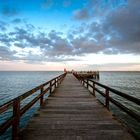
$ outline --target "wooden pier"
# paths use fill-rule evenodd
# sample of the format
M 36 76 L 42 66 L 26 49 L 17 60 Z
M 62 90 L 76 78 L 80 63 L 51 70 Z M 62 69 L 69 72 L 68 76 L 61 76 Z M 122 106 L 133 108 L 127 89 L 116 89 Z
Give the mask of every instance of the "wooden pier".
M 21 133 L 20 138 L 24 140 L 100 140 L 104 139 L 105 140 L 133 140 L 133 137 L 124 129 L 120 123 L 116 121 L 109 111 L 108 111 L 94 98 L 93 97 L 86 88 L 84 88 L 81 84 L 72 74 L 68 74 L 65 78 L 60 87 L 56 89 L 55 93 L 52 94 L 47 100 L 47 104 L 40 109 L 29 122 L 25 130 Z
M 74 71 L 72 72 L 75 76 L 76 74 L 78 79 L 84 79 L 82 78 L 86 79 L 84 78 L 90 78 L 94 79 L 99 80 L 99 71 Z
M 12 139 L 15 140 L 77 140 L 133 140 L 135 139 L 122 125 L 109 111 L 109 103 L 112 103 L 130 116 L 137 121 L 140 122 L 140 115 L 134 112 L 127 107 L 117 101 L 108 94 L 111 92 L 126 99 L 127 100 L 132 102 L 139 106 L 140 106 L 140 99 L 135 98 L 129 95 L 116 90 L 101 84 L 91 79 L 87 79 L 81 78 L 76 74 L 67 74 L 65 73 L 43 84 L 36 87 L 12 100 L 9 101 L 0 106 L 0 114 L 7 112 L 11 107 L 14 115 L 11 116 L 0 125 L 0 136 L 2 136 L 11 126 L 12 130 Z M 24 130 L 20 131 L 20 120 L 23 114 L 26 113 L 38 100 L 40 103 L 40 107 L 39 109 L 30 120 L 28 124 Z M 97 93 L 101 94 L 105 100 L 104 106 L 98 102 L 94 95 Z M 32 96 L 34 98 L 23 106 L 22 101 Z M 47 93 L 50 93 L 49 97 L 46 100 L 44 95 Z M 104 92 L 99 89 L 98 87 L 104 88 Z M 38 94 L 34 96 L 34 93 L 38 93 Z M 89 87 L 91 90 L 89 91 Z

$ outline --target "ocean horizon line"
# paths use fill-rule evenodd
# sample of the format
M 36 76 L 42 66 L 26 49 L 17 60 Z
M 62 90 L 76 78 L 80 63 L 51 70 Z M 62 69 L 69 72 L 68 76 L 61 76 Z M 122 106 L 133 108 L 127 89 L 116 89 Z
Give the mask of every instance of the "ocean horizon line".
M 0 72 L 54 72 L 52 71 L 57 72 L 62 72 L 65 70 L 0 70 Z M 88 69 L 90 70 L 73 70 L 76 71 L 93 71 L 106 72 L 140 72 L 140 70 L 94 70 Z M 67 70 L 70 71 L 72 70 Z

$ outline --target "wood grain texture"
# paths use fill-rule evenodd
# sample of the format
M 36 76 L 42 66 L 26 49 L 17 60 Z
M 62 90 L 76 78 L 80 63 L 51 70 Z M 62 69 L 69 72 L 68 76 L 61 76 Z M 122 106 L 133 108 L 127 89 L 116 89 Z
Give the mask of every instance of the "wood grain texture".
M 54 94 L 49 97 L 45 106 L 38 110 L 29 122 L 26 128 L 22 132 L 19 139 L 26 140 L 132 140 L 134 139 L 118 121 L 113 117 L 111 113 L 104 108 L 89 92 L 86 88 L 82 86 L 80 82 L 71 74 L 67 74 L 61 85 L 56 90 Z

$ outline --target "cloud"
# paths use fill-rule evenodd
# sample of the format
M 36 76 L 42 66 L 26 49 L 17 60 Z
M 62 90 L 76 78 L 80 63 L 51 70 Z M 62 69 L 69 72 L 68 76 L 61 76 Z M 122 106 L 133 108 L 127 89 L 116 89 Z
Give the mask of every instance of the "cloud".
M 13 24 L 18 24 L 23 22 L 23 20 L 19 18 L 16 18 L 11 21 Z
M 20 48 L 27 48 L 25 47 L 29 45 L 23 42 L 17 42 L 13 44 L 15 45 L 13 46 L 16 46 Z
M 19 10 L 18 9 L 14 7 L 10 7 L 9 5 L 5 5 L 4 7 L 3 5 L 2 14 L 5 16 L 10 16 L 8 17 L 12 16 L 15 16 L 19 14 Z
M 72 1 L 70 0 L 63 0 L 63 5 L 64 7 L 68 7 L 72 5 Z
M 8 26 L 8 23 L 4 22 L 5 21 L 0 21 L 0 30 L 2 31 L 6 31 Z
M 61 1 L 55 0 L 44 0 L 42 4 L 42 7 L 46 9 L 54 8 L 55 6 L 55 9 L 59 8 L 60 5 L 64 8 L 70 7 L 72 4 L 72 0 L 59 0 Z
M 73 14 L 75 19 L 80 20 L 86 20 L 90 17 L 89 16 L 88 10 L 84 9 L 78 9 L 74 11 Z
M 16 51 L 11 51 L 8 47 L 4 46 L 0 46 L 0 60 L 9 60 L 13 59 L 12 60 L 17 58 L 15 56 L 14 58 L 14 53 L 15 55 Z
M 44 30 L 44 31 L 37 28 L 33 25 L 26 22 L 22 22 L 23 19 L 17 18 L 13 19 L 11 23 L 6 24 L 4 21 L 0 21 L 0 30 L 1 28 L 0 36 L 1 54 L 3 54 L 3 59 L 9 59 L 13 60 L 16 59 L 28 61 L 28 60 L 33 61 L 68 61 L 75 60 L 74 56 L 81 56 L 85 54 L 93 53 L 99 54 L 97 53 L 110 54 L 119 54 L 117 53 L 126 54 L 126 53 L 133 54 L 140 54 L 140 10 L 139 12 L 140 6 L 140 1 L 134 2 L 131 0 L 129 0 L 127 5 L 123 6 L 117 3 L 114 9 L 110 9 L 104 8 L 106 12 L 102 12 L 103 16 L 99 18 L 99 11 L 92 14 L 87 7 L 82 8 L 75 11 L 75 18 L 81 20 L 83 24 L 78 27 L 72 27 L 66 35 L 60 31 L 53 30 L 48 32 Z M 17 23 L 21 22 L 22 24 L 22 28 L 20 24 L 16 25 L 16 27 L 9 31 L 7 30 L 11 25 L 9 24 Z M 39 54 L 33 53 L 33 49 L 37 51 L 39 47 Z M 99 1 L 92 7 L 99 7 Z M 82 19 L 88 19 L 89 17 L 92 21 L 88 22 Z M 28 48 L 32 49 L 26 52 L 22 50 L 28 49 Z M 11 55 L 5 55 L 7 50 L 7 54 L 11 53 Z M 14 47 L 17 49 L 10 51 Z M 20 55 L 20 51 L 25 53 L 26 54 L 21 53 Z M 105 7 L 107 7 L 104 2 Z
M 72 55 L 72 50 L 71 46 L 69 42 L 66 38 L 63 38 L 61 37 L 62 33 L 60 32 L 52 31 L 48 33 L 42 32 L 30 24 L 25 24 L 25 26 L 24 28 L 16 27 L 15 26 L 14 31 L 0 34 L 0 42 L 5 45 L 8 46 L 9 50 L 11 48 L 13 48 L 13 50 L 17 50 L 17 52 L 13 54 L 13 53 L 10 54 L 15 56 L 17 56 L 10 59 L 12 60 L 17 59 L 21 60 L 40 61 L 49 61 L 51 60 L 58 61 L 59 59 L 65 61 L 65 59 L 71 60 L 68 58 L 63 57 L 66 55 Z M 33 53 L 37 48 L 41 48 L 38 50 L 40 50 L 41 54 Z M 8 55 L 6 55 L 5 59 L 9 59 Z M 28 50 L 30 51 L 25 51 Z M 57 58 L 58 60 L 55 59 Z
M 12 36 L 11 38 L 8 34 L 4 33 L 0 33 L 0 42 L 5 45 L 8 46 L 9 46 L 12 41 L 13 41 Z
M 26 27 L 26 29 L 16 27 L 14 32 L 10 32 L 9 34 L 13 36 L 14 42 L 19 42 L 24 44 L 28 44 L 27 45 L 26 47 L 30 47 L 38 45 L 38 39 L 37 41 L 35 34 L 34 36 L 34 32 L 31 32 L 32 28 L 33 27 L 30 28 Z M 24 45 L 19 45 L 22 46 Z
M 111 1 L 99 0 L 97 1 L 89 1 L 89 2 L 85 7 L 80 9 L 75 13 L 74 17 L 75 17 L 80 20 L 86 18 L 90 18 L 91 22 L 86 23 L 87 21 L 84 23 L 87 24 L 80 27 L 79 26 L 79 30 L 81 27 L 82 31 L 74 30 L 74 33 L 78 35 L 84 34 L 85 37 L 93 39 L 95 42 L 95 46 L 103 46 L 101 51 L 106 54 L 128 53 L 134 53 L 139 54 L 140 52 L 140 9 L 140 1 L 134 0 L 124 1 L 126 0 L 118 1 Z M 86 9 L 83 13 L 89 13 L 87 14 L 82 14 L 81 10 Z M 90 41 L 90 39 L 88 43 L 92 42 Z
M 44 0 L 43 5 L 42 3 L 43 8 L 48 8 L 52 7 L 54 3 L 53 4 L 53 0 Z
M 72 44 L 74 47 L 74 48 L 73 52 L 77 54 L 78 55 L 84 54 L 87 53 L 96 53 L 100 52 L 103 48 L 103 47 L 99 45 L 92 39 L 89 39 L 86 35 L 85 37 L 81 37 L 73 39 Z
M 91 69 L 103 71 L 129 71 L 127 70 L 134 71 L 139 71 L 140 65 L 139 63 L 108 63 L 106 64 L 99 64 L 87 65 L 85 66 L 87 70 Z
M 46 54 L 51 56 L 51 55 L 55 56 L 66 55 L 71 55 L 72 53 L 71 54 L 72 50 L 72 47 L 70 43 L 66 38 L 62 38 L 61 35 L 64 35 L 60 32 L 57 32 L 53 30 L 52 31 L 48 33 L 48 38 L 43 39 L 48 42 L 43 42 L 46 43 L 45 45 L 41 47 L 41 48 L 45 49 L 45 52 Z
M 139 48 L 140 42 L 140 11 L 139 13 L 140 5 L 140 1 L 136 3 L 131 0 L 130 0 L 127 7 L 122 8 L 115 10 L 109 14 L 108 15 L 104 24 L 103 23 L 103 28 L 105 35 L 106 33 L 108 34 L 112 37 L 110 41 L 109 42 L 110 46 L 114 46 L 117 49 L 124 53 L 140 53 L 140 46 Z

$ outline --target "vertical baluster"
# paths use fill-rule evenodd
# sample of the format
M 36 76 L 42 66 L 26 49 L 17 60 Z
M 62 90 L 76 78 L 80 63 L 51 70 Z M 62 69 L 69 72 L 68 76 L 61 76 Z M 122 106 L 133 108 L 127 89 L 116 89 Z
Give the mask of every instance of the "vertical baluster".
M 52 81 L 50 81 L 50 95 L 52 92 Z
M 60 79 L 60 85 L 63 79 L 63 76 L 61 76 Z
M 40 106 L 43 106 L 43 102 L 44 96 L 43 94 L 40 98 Z M 42 87 L 40 91 L 40 94 L 42 94 L 44 89 L 44 87 Z
M 89 86 L 89 82 L 87 78 L 87 90 Z
M 109 90 L 107 88 L 105 91 L 106 98 L 105 105 L 108 110 L 109 110 Z
M 95 97 L 95 83 L 93 81 L 93 94 Z
M 18 140 L 19 139 L 18 134 L 19 136 L 20 122 L 20 98 L 16 98 L 14 101 L 13 106 L 13 112 L 14 122 L 12 126 L 12 139 L 14 140 Z
M 58 88 L 58 77 L 56 80 L 56 85 Z
M 57 79 L 55 79 L 55 89 L 57 86 Z
M 58 77 L 58 87 L 60 83 L 60 77 Z

